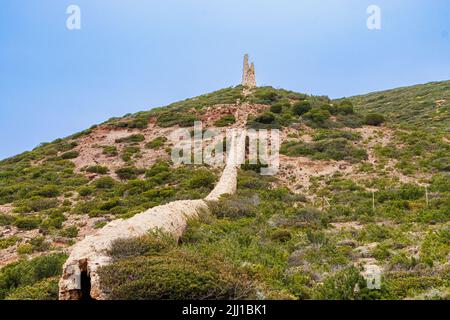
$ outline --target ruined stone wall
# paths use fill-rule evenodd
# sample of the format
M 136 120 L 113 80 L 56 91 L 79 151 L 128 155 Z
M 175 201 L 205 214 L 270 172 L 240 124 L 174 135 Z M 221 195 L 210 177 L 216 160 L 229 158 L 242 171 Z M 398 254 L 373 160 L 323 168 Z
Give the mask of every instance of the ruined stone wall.
M 253 63 L 249 66 L 248 58 L 248 54 L 247 53 L 244 57 L 243 75 L 242 80 L 242 85 L 249 88 L 253 88 L 257 86 L 256 81 L 255 70 L 254 63 Z
M 63 273 L 59 285 L 59 299 L 64 300 L 77 300 L 82 298 L 83 290 L 83 275 L 89 279 L 90 298 L 101 300 L 108 299 L 107 293 L 103 292 L 100 285 L 100 280 L 97 271 L 99 267 L 107 265 L 111 262 L 107 252 L 113 242 L 118 239 L 133 238 L 145 235 L 152 230 L 159 229 L 172 235 L 177 239 L 181 236 L 186 228 L 189 219 L 197 218 L 200 213 L 208 210 L 207 201 L 216 201 L 224 194 L 233 194 L 236 190 L 238 169 L 241 159 L 245 154 L 245 135 L 245 131 L 234 136 L 228 154 L 226 166 L 218 183 L 212 192 L 203 200 L 191 200 L 175 201 L 165 205 L 155 207 L 126 220 L 121 219 L 113 221 L 92 235 L 87 237 L 75 245 L 68 259 L 63 267 Z

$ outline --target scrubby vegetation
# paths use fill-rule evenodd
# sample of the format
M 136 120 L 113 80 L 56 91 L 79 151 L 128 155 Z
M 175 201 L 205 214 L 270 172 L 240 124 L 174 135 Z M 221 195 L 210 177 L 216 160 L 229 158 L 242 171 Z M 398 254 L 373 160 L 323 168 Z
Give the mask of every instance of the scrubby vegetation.
M 147 143 L 145 146 L 148 149 L 156 149 L 160 148 L 167 142 L 167 138 L 165 137 L 158 137 Z
M 243 268 L 237 266 L 226 260 L 218 253 L 211 255 L 196 252 L 194 248 L 177 247 L 174 240 L 160 234 L 154 233 L 142 238 L 116 242 L 113 246 L 110 253 L 117 262 L 100 269 L 101 285 L 105 291 L 110 293 L 111 299 L 129 300 L 156 299 L 167 299 L 171 300 L 182 299 L 235 299 L 255 297 L 254 281 L 248 271 Z
M 281 153 L 290 157 L 304 156 L 313 160 L 342 161 L 353 170 L 351 177 L 339 172 L 309 177 L 309 185 L 294 194 L 279 177 L 263 177 L 258 174 L 263 164 L 244 164 L 239 174 L 237 194 L 223 196 L 220 202 L 209 202 L 210 213 L 191 223 L 179 243 L 159 232 L 142 238 L 116 241 L 109 253 L 115 263 L 101 270 L 102 285 L 114 299 L 369 299 L 449 299 L 449 275 L 450 149 L 448 142 L 448 82 L 444 82 L 337 100 L 266 87 L 254 88 L 248 96 L 243 97 L 241 86 L 229 88 L 167 106 L 107 121 L 104 125 L 113 130 L 142 129 L 149 125 L 190 127 L 216 104 L 234 104 L 238 101 L 263 105 L 261 113 L 249 117 L 248 127 L 289 129 L 288 138 L 283 140 Z M 95 127 L 70 137 L 43 144 L 34 150 L 0 162 L 0 226 L 18 233 L 0 237 L 0 251 L 10 254 L 16 252 L 21 260 L 0 268 L 0 299 L 56 299 L 57 281 L 65 255 L 49 253 L 74 243 L 82 232 L 83 222 L 89 216 L 92 228 L 101 228 L 112 219 L 129 217 L 155 206 L 175 200 L 203 198 L 213 189 L 221 170 L 209 167 L 187 166 L 173 167 L 171 163 L 161 159 L 148 168 L 142 168 L 139 161 L 144 154 L 171 148 L 165 136 L 145 139 L 145 131 L 133 130 L 108 145 L 104 142 L 95 146 L 107 161 L 121 161 L 113 166 L 97 162 L 76 167 L 74 163 L 82 160 L 83 146 L 79 142 L 93 132 Z M 370 290 L 361 274 L 368 263 L 382 267 L 381 288 Z M 213 125 L 223 127 L 234 124 L 236 120 L 233 115 L 224 115 Z M 34 234 L 22 239 L 22 233 Z
M 237 121 L 236 120 L 234 115 L 225 115 L 214 123 L 215 126 L 220 127 L 225 127 L 229 125 L 233 124 Z
M 357 110 L 362 113 L 377 113 L 381 114 L 393 124 L 409 128 L 420 128 L 426 131 L 444 130 L 448 132 L 449 128 L 448 120 L 450 116 L 450 81 L 434 82 L 422 85 L 401 88 L 359 96 L 353 97 L 351 99 L 355 105 Z
M 22 260 L 4 267 L 0 271 L 0 299 L 39 300 L 56 300 L 58 292 L 58 279 L 54 277 L 61 275 L 62 266 L 67 256 L 60 254 L 50 254 L 52 255 L 42 256 L 29 261 Z

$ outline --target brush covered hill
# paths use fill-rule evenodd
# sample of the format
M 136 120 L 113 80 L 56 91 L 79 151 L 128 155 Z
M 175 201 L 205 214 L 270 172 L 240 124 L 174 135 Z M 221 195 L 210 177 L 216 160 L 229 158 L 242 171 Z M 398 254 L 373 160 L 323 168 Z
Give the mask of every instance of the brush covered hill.
M 167 137 L 177 127 L 191 128 L 196 120 L 221 130 L 231 127 L 276 128 L 281 130 L 280 171 L 273 177 L 260 176 L 258 165 L 243 165 L 239 173 L 237 194 L 224 197 L 220 202 L 210 204 L 211 213 L 193 221 L 179 243 L 161 233 L 152 233 L 142 238 L 116 242 L 109 252 L 114 262 L 100 271 L 102 285 L 113 299 L 408 299 L 449 299 L 450 251 L 450 184 L 449 109 L 450 82 L 442 82 L 337 100 L 266 87 L 255 88 L 245 97 L 241 86 L 228 88 L 159 108 L 111 119 L 80 133 L 42 145 L 33 150 L 0 162 L 0 299 L 57 299 L 58 276 L 72 245 L 114 219 L 130 217 L 147 209 L 173 200 L 202 198 L 212 190 L 221 173 L 222 168 L 193 165 L 174 166 L 169 159 L 173 144 Z M 381 274 L 381 287 L 369 289 L 365 279 L 374 269 Z

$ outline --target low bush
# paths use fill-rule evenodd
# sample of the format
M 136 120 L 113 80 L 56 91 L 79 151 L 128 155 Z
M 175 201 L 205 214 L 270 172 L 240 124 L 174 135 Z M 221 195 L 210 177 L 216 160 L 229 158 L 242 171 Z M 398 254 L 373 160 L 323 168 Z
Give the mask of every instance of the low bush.
M 28 230 L 36 229 L 39 225 L 41 221 L 39 218 L 35 217 L 19 217 L 15 220 L 15 224 L 19 229 Z
M 42 256 L 29 260 L 22 260 L 8 265 L 0 269 L 0 299 L 4 299 L 8 295 L 18 288 L 28 286 L 32 286 L 42 280 L 48 278 L 61 275 L 62 269 L 62 265 L 68 257 L 64 254 L 49 254 L 51 255 Z
M 275 120 L 275 117 L 270 113 L 266 113 L 257 117 L 254 121 L 259 123 L 266 124 L 273 124 Z
M 375 113 L 371 113 L 367 115 L 366 116 L 364 120 L 364 124 L 374 126 L 378 126 L 385 122 L 385 119 L 383 115 Z
M 120 179 L 123 180 L 127 180 L 136 179 L 137 177 L 145 172 L 145 170 L 134 167 L 122 167 L 124 168 L 117 169 L 115 172 Z
M 70 238 L 75 238 L 78 236 L 79 230 L 77 226 L 69 226 L 60 231 L 60 235 L 63 237 Z
M 145 148 L 150 149 L 157 149 L 161 147 L 167 142 L 167 138 L 165 137 L 158 137 L 149 142 L 145 145 Z
M 360 275 L 359 270 L 354 267 L 351 267 L 340 271 L 326 278 L 322 285 L 315 291 L 313 298 L 321 300 L 359 300 L 368 291 L 365 279 Z
M 443 263 L 448 262 L 450 251 L 450 229 L 435 231 L 428 233 L 421 246 L 420 255 L 421 261 L 431 266 L 432 266 L 436 263 Z
M 144 135 L 140 134 L 134 134 L 129 136 L 121 138 L 115 140 L 116 143 L 138 143 L 144 141 L 145 139 Z
M 114 146 L 103 146 L 103 154 L 109 157 L 113 157 L 118 155 L 118 152 L 116 147 Z
M 19 238 L 15 236 L 10 236 L 12 237 L 1 238 L 0 241 L 0 250 L 8 248 L 14 245 L 20 240 Z
M 236 119 L 234 115 L 228 114 L 230 115 L 225 115 L 221 118 L 218 120 L 214 122 L 214 125 L 218 127 L 225 127 L 235 123 L 236 121 Z
M 336 112 L 338 114 L 348 115 L 354 113 L 354 109 L 353 104 L 350 100 L 344 100 L 344 101 L 337 105 Z
M 311 110 L 312 109 L 311 104 L 307 101 L 302 101 L 295 103 L 292 107 L 292 112 L 296 115 L 301 116 L 305 114 Z
M 221 197 L 220 201 L 209 202 L 208 205 L 212 213 L 216 216 L 222 218 L 230 218 L 234 219 L 246 217 L 250 217 L 255 216 L 256 212 L 256 208 L 260 200 L 256 194 L 251 195 L 249 194 L 242 194 L 238 195 L 225 195 Z
M 86 168 L 85 169 L 86 172 L 100 174 L 106 174 L 110 171 L 109 170 L 107 167 L 103 166 L 95 165 L 97 166 L 90 166 Z
M 116 181 L 112 178 L 108 176 L 104 177 L 102 177 L 94 181 L 94 186 L 98 189 L 109 189 L 113 187 L 116 183 Z
M 271 239 L 275 241 L 284 242 L 291 240 L 292 236 L 291 232 L 287 230 L 275 230 L 271 235 Z
M 290 105 L 289 101 L 281 101 L 274 104 L 270 107 L 270 112 L 277 114 L 281 114 L 282 113 L 284 109 L 286 109 L 290 107 Z
M 311 109 L 311 110 L 307 112 L 302 116 L 306 119 L 309 120 L 314 124 L 320 125 L 325 123 L 325 121 L 329 119 L 331 116 L 330 112 L 328 110 L 318 109 Z
M 116 240 L 112 243 L 111 248 L 107 253 L 116 261 L 147 255 L 155 255 L 173 249 L 176 245 L 175 239 L 170 235 L 157 231 L 151 232 L 147 235 L 139 238 L 121 239 Z
M 70 152 L 63 153 L 61 156 L 62 159 L 74 159 L 78 157 L 79 156 L 79 152 L 77 151 L 68 151 Z
M 121 157 L 123 161 L 128 162 L 138 155 L 139 155 L 140 151 L 140 147 L 139 146 L 131 145 L 130 146 L 126 146 L 122 151 Z
M 110 293 L 109 298 L 113 300 L 197 300 L 213 299 L 218 300 L 224 299 L 229 300 L 251 298 L 255 297 L 254 282 L 249 274 L 243 269 L 235 266 L 219 256 L 207 256 L 196 250 L 191 250 L 180 248 L 175 248 L 168 251 L 146 257 L 138 257 L 117 262 L 111 265 L 100 268 L 99 272 L 101 285 L 106 291 Z
M 214 174 L 210 171 L 206 169 L 197 169 L 193 174 L 185 183 L 188 187 L 193 188 L 211 188 L 213 187 L 216 180 L 216 178 Z
M 16 218 L 10 215 L 0 213 L 0 226 L 4 226 L 13 224 Z
M 41 187 L 38 191 L 37 189 L 36 195 L 48 198 L 53 198 L 58 196 L 61 194 L 60 189 L 60 187 L 54 185 L 50 185 L 52 184 Z
M 59 277 L 54 277 L 42 280 L 32 285 L 28 285 L 20 287 L 11 291 L 5 298 L 5 300 L 37 300 L 41 301 L 46 300 L 58 300 L 59 286 Z

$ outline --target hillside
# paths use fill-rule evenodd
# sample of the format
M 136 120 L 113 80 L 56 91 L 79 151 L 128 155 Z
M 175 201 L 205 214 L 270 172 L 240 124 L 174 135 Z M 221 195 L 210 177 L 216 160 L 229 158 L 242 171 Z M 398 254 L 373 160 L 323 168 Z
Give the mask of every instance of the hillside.
M 437 130 L 449 130 L 449 125 L 448 121 L 450 113 L 450 80 L 443 82 L 434 82 L 426 84 L 400 88 L 353 97 L 350 99 L 354 102 L 356 110 L 363 112 L 378 112 L 384 114 L 386 118 L 391 119 L 393 124 L 409 127 L 419 127 L 428 131 Z
M 177 127 L 191 128 L 195 120 L 202 120 L 204 125 L 222 130 L 233 127 L 281 129 L 280 171 L 273 178 L 258 175 L 261 165 L 243 165 L 238 173 L 238 192 L 209 205 L 209 213 L 191 222 L 178 243 L 165 234 L 154 233 L 135 239 L 117 241 L 108 252 L 113 262 L 99 271 L 102 286 L 112 299 L 227 299 L 244 298 L 267 299 L 428 299 L 449 297 L 450 253 L 450 186 L 449 105 L 450 82 L 440 82 L 337 100 L 268 87 L 255 88 L 245 94 L 242 86 L 228 88 L 152 110 L 110 119 L 81 133 L 40 146 L 33 150 L 0 162 L 0 299 L 56 299 L 62 265 L 75 244 L 118 218 L 129 218 L 150 208 L 177 200 L 202 199 L 214 188 L 223 170 L 220 166 L 175 165 L 169 160 L 174 143 L 167 137 Z M 381 288 L 371 291 L 363 277 L 377 269 L 382 275 Z

